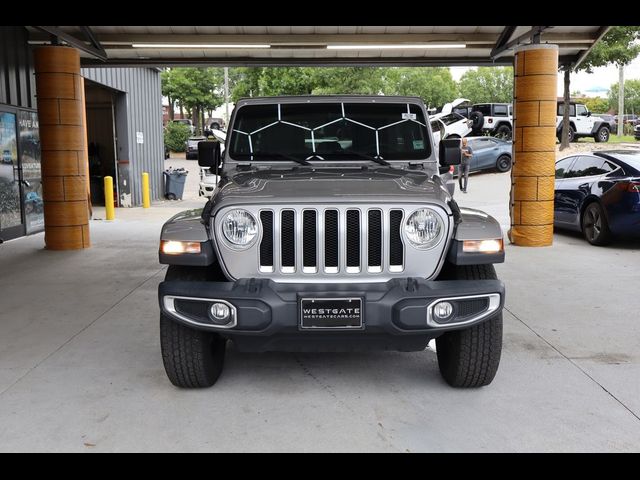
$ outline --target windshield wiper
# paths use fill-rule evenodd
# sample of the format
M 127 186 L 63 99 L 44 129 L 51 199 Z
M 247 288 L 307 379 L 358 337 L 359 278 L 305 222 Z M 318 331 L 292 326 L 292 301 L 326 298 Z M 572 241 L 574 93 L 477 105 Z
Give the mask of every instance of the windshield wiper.
M 310 163 L 303 159 L 288 154 L 271 152 L 258 152 L 260 153 L 255 153 L 250 156 L 257 157 L 271 157 L 282 158 L 290 160 L 303 165 L 311 165 Z
M 391 164 L 380 157 L 371 156 L 367 154 L 364 153 L 351 150 L 345 150 L 341 153 L 353 154 L 365 159 L 367 159 L 376 163 L 380 165 L 387 166 L 391 166 Z

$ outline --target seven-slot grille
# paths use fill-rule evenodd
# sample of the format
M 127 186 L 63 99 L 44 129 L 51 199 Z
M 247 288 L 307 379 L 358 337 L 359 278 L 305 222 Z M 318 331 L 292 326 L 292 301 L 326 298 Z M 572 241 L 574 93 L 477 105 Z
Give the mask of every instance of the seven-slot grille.
M 348 273 L 346 274 L 390 272 L 395 273 L 404 271 L 405 255 L 401 232 L 404 213 L 402 209 L 394 208 L 381 209 L 377 208 L 363 209 L 346 207 L 338 208 L 284 208 L 277 210 L 261 210 L 259 216 L 263 233 L 259 249 L 260 272 L 300 273 L 309 274 L 321 272 L 327 274 Z M 383 259 L 389 259 L 387 264 Z

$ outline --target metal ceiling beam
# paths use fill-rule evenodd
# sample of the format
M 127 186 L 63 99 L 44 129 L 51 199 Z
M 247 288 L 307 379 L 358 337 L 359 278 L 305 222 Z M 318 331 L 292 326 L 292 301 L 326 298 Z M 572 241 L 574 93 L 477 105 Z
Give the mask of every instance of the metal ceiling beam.
M 100 42 L 96 38 L 94 33 L 89 26 L 79 26 L 80 29 L 95 49 L 102 53 L 106 59 L 107 54 Z
M 596 40 L 592 43 L 590 47 L 581 52 L 577 57 L 571 68 L 574 69 L 578 67 L 584 60 L 594 47 L 596 43 L 604 37 L 611 27 L 609 26 L 602 26 L 597 34 Z
M 438 42 L 445 43 L 465 43 L 469 45 L 479 43 L 495 43 L 497 33 L 477 33 L 473 34 L 463 33 L 419 34 L 170 34 L 113 34 L 95 33 L 96 37 L 105 48 L 109 45 L 118 44 L 129 45 L 133 43 L 183 43 L 192 44 L 196 43 L 247 44 L 265 43 L 274 44 L 292 44 L 296 45 L 313 44 L 331 44 L 412 43 Z M 30 36 L 30 40 L 47 40 L 48 37 L 35 33 Z
M 414 57 L 354 58 L 335 57 L 331 58 L 272 58 L 238 57 L 234 58 L 225 57 L 215 58 L 208 57 L 188 58 L 181 57 L 159 58 L 139 58 L 135 59 L 111 57 L 107 62 L 102 63 L 93 59 L 83 58 L 82 67 L 168 67 L 185 66 L 200 67 L 204 66 L 229 67 L 270 67 L 293 66 L 327 67 L 344 66 L 406 66 L 410 67 L 433 66 L 458 66 L 509 65 L 513 64 L 513 57 L 505 56 L 494 62 L 486 57 L 464 57 L 418 58 Z
M 50 35 L 52 35 L 72 46 L 105 62 L 108 58 L 104 50 L 101 51 L 93 46 L 89 46 L 83 41 L 67 33 L 56 26 L 34 26 L 34 27 Z
M 494 46 L 492 50 L 493 51 L 500 48 L 506 44 L 509 40 L 517 28 L 517 26 L 506 26 L 500 35 Z
M 546 26 L 536 26 L 519 36 L 515 39 L 505 44 L 498 48 L 494 48 L 490 53 L 490 57 L 494 59 L 500 56 L 507 51 L 520 44 L 526 40 L 531 40 L 535 37 L 540 34 L 545 30 L 552 27 Z

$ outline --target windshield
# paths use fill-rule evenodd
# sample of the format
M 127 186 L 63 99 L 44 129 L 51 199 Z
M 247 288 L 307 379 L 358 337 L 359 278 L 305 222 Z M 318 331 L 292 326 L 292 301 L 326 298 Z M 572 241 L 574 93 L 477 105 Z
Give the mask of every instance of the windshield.
M 237 112 L 229 143 L 230 157 L 240 160 L 260 161 L 287 160 L 286 156 L 314 161 L 321 160 L 362 160 L 367 157 L 388 160 L 408 160 L 427 159 L 431 154 L 429 137 L 423 112 L 419 105 L 407 103 L 339 103 L 333 102 L 315 103 L 289 103 L 242 106 Z

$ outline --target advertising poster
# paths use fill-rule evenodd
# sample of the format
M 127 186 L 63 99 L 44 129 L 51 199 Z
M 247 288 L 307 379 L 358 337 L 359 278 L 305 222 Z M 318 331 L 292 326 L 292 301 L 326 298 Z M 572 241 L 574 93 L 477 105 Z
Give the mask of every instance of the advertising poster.
M 37 113 L 28 111 L 20 111 L 18 117 L 20 152 L 22 166 L 23 184 L 23 200 L 26 222 L 26 233 L 30 234 L 44 229 L 44 211 L 42 194 L 41 171 L 41 155 L 39 129 Z
M 21 216 L 20 203 L 19 174 L 17 150 L 16 125 L 16 115 L 13 113 L 0 111 L 0 230 L 21 225 L 22 221 Z

